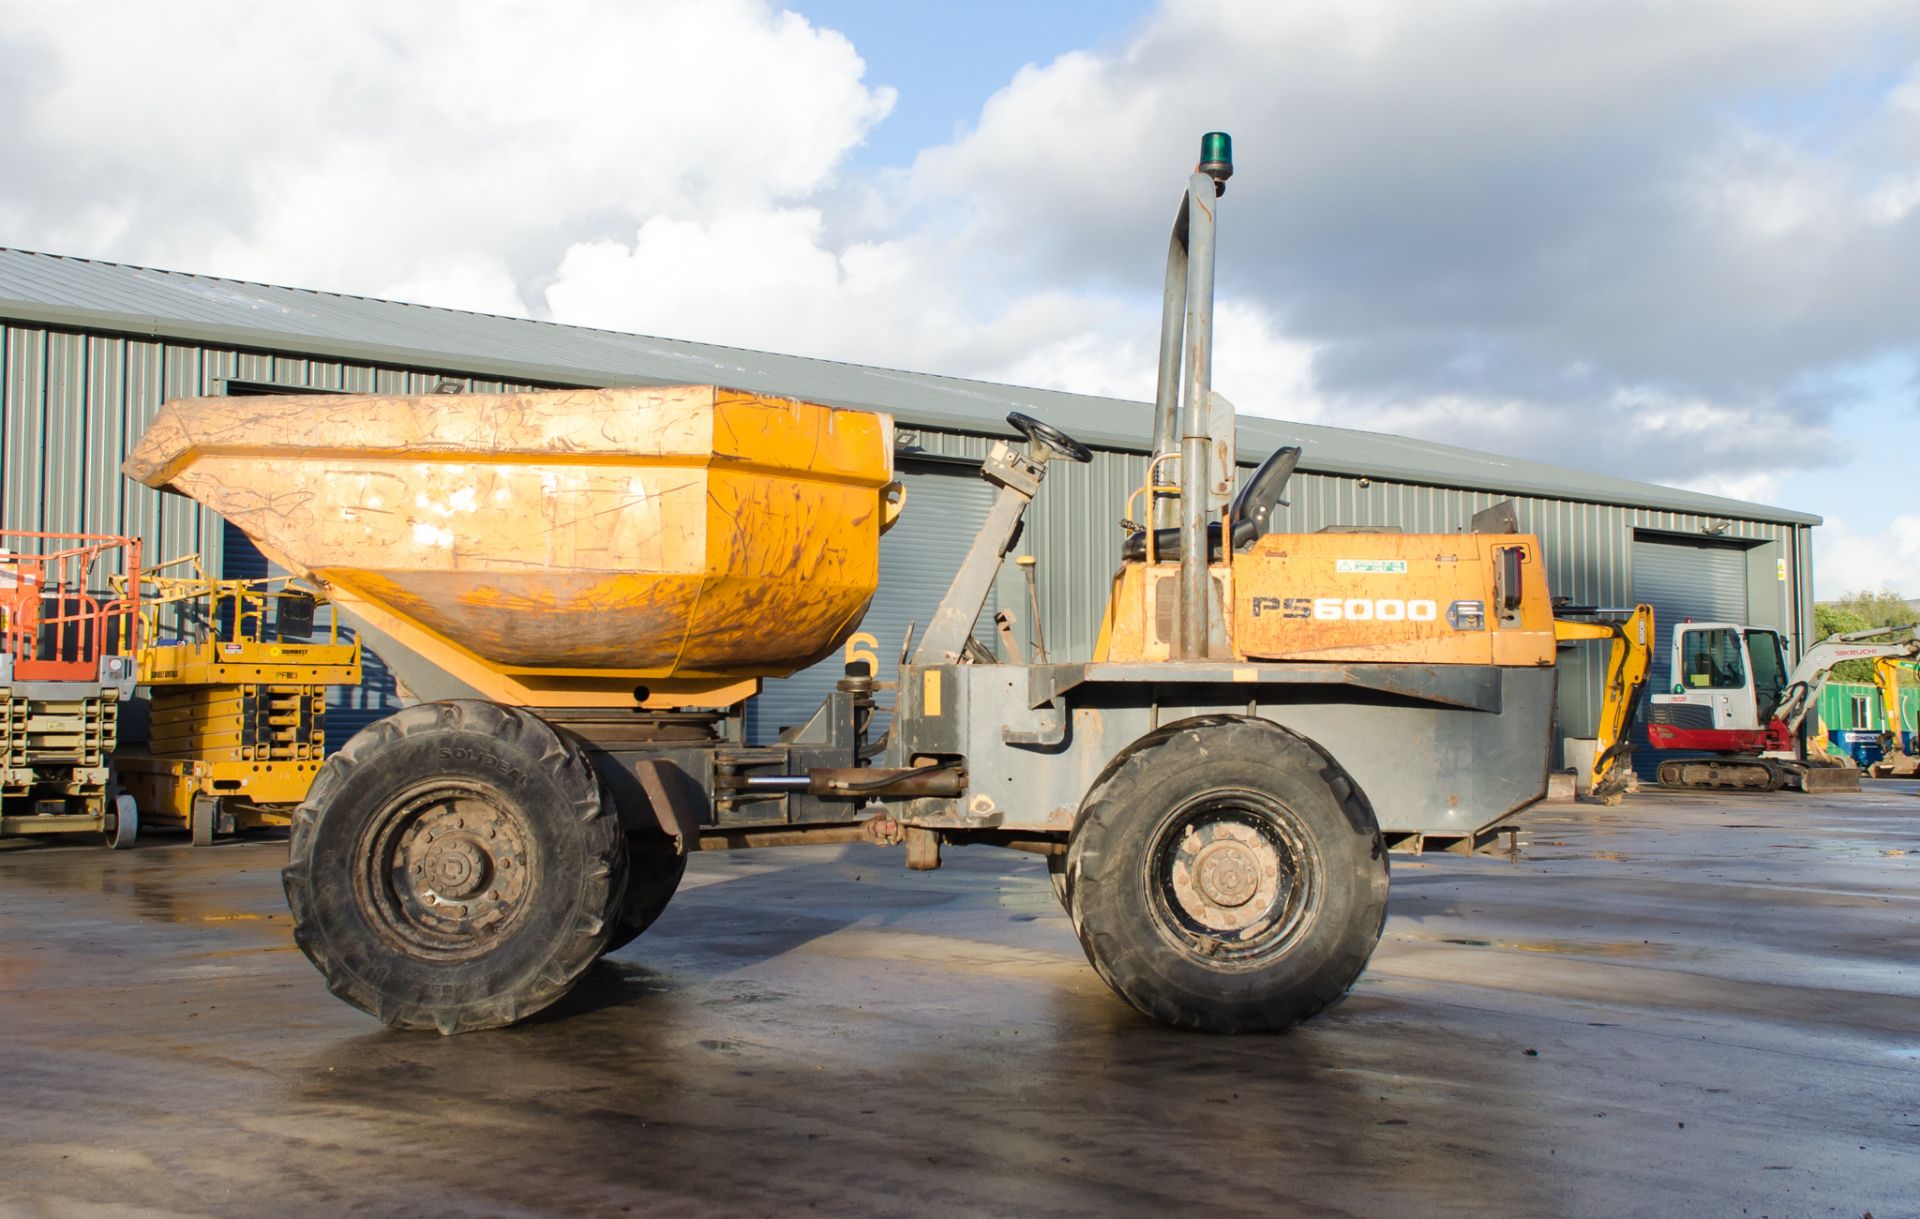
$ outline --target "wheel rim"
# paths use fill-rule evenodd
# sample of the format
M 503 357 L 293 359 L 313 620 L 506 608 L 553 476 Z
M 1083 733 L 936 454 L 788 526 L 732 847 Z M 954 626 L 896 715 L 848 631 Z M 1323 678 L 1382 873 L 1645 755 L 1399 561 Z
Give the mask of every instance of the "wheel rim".
M 420 954 L 454 961 L 482 955 L 520 926 L 533 904 L 538 881 L 532 834 L 524 814 L 498 790 L 481 783 L 439 780 L 399 795 L 369 821 L 367 848 L 356 853 L 363 863 L 355 884 L 356 896 L 370 922 L 394 943 Z
M 1216 969 L 1251 968 L 1285 953 L 1302 935 L 1319 908 L 1324 866 L 1303 823 L 1287 806 L 1265 793 L 1236 789 L 1207 792 L 1175 808 L 1162 822 L 1148 856 L 1147 887 L 1160 934 L 1186 955 Z

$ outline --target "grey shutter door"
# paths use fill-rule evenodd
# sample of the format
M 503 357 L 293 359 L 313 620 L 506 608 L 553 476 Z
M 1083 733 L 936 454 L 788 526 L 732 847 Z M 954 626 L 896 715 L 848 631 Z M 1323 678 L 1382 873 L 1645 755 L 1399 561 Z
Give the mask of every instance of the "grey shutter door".
M 905 466 L 900 474 L 907 493 L 901 517 L 880 542 L 880 587 L 858 629 L 878 638 L 879 680 L 895 681 L 897 662 L 909 623 L 916 624 L 915 637 L 924 630 L 993 503 L 993 488 L 980 477 L 976 466 Z M 792 677 L 768 681 L 748 709 L 748 739 L 757 745 L 775 740 L 782 727 L 806 722 L 844 673 L 844 656 L 837 654 Z M 997 607 L 991 595 L 973 629 L 976 638 L 991 649 L 994 645 L 993 616 Z M 883 707 L 892 705 L 892 694 L 883 691 L 877 700 Z M 882 715 L 874 725 L 875 735 L 886 725 Z
M 1650 661 L 1649 693 L 1671 689 L 1671 646 L 1675 624 L 1688 621 L 1745 624 L 1749 616 L 1746 548 L 1734 545 L 1663 539 L 1635 538 L 1632 547 L 1633 600 L 1653 605 L 1657 632 Z M 1645 727 L 1646 705 L 1642 705 L 1634 730 L 1636 771 L 1644 778 L 1651 778 L 1659 757 L 1647 746 Z

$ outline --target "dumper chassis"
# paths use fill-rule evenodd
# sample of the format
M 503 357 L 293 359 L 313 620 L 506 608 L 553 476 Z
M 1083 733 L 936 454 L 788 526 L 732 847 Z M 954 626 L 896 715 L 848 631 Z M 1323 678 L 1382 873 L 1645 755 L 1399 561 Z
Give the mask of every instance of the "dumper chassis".
M 859 842 L 903 848 L 909 869 L 938 868 L 944 849 L 985 844 L 1042 855 L 1089 962 L 1125 1001 L 1170 1026 L 1223 1033 L 1286 1028 L 1339 1000 L 1360 976 L 1380 936 L 1388 900 L 1390 839 L 1468 841 L 1545 794 L 1554 691 L 1554 625 L 1537 539 L 1501 525 L 1448 535 L 1288 534 L 1277 531 L 1298 449 L 1281 449 L 1244 478 L 1234 457 L 1233 407 L 1210 389 L 1214 209 L 1232 168 L 1225 136 L 1213 134 L 1183 195 L 1169 249 L 1155 433 L 1140 508 L 1091 659 L 1003 663 L 972 640 L 973 627 L 1051 465 L 1092 456 L 1060 430 L 1018 412 L 1007 419 L 1026 445 L 995 442 L 981 469 L 996 499 L 937 610 L 887 682 L 853 639 L 844 675 L 811 717 L 768 744 L 748 743 L 743 703 L 755 687 L 717 669 L 688 675 L 690 654 L 747 656 L 783 611 L 788 634 L 818 623 L 831 647 L 848 640 L 872 587 L 842 580 L 901 507 L 889 494 L 890 423 L 875 434 L 869 416 L 704 387 L 661 392 L 662 445 L 711 435 L 668 463 L 679 483 L 620 474 L 654 506 L 685 490 L 701 512 L 724 495 L 733 510 L 700 536 L 708 560 L 763 528 L 783 540 L 738 562 L 792 561 L 820 538 L 792 528 L 795 512 L 839 532 L 811 556 L 820 584 L 739 622 L 694 620 L 671 666 L 622 689 L 597 627 L 519 634 L 458 566 L 430 579 L 473 611 L 466 641 L 421 626 L 450 607 L 407 597 L 398 577 L 300 559 L 323 528 L 298 515 L 317 503 L 355 520 L 358 489 L 425 460 L 398 440 L 331 482 L 290 466 L 276 480 L 310 479 L 292 510 L 229 483 L 260 457 L 226 404 L 177 404 L 128 460 L 129 473 L 201 497 L 315 581 L 419 703 L 365 729 L 327 762 L 294 816 L 285 882 L 296 940 L 339 997 L 396 1027 L 454 1032 L 512 1024 L 556 1000 L 600 956 L 638 937 L 669 903 L 692 851 Z M 581 445 L 629 428 L 602 393 L 468 399 L 451 444 L 487 445 L 504 419 L 524 457 L 495 449 L 484 457 L 498 487 L 536 487 L 515 462 L 575 460 Z M 430 434 L 446 401 L 378 399 L 366 409 L 394 438 Z M 801 481 L 751 480 L 791 455 L 763 438 L 797 434 L 813 455 Z M 543 594 L 538 565 L 512 561 L 488 576 L 524 602 Z M 734 568 L 707 576 L 712 604 L 752 604 Z M 847 455 L 884 440 L 886 477 Z M 657 442 L 635 431 L 593 469 Z M 683 586 L 664 574 L 641 591 L 662 605 Z M 288 398 L 276 403 L 275 429 L 307 427 Z M 444 563 L 397 533 L 392 552 Z M 853 593 L 839 619 L 817 612 L 844 588 Z M 583 420 L 563 436 L 548 426 L 570 411 Z M 576 645 L 577 668 L 541 659 Z M 602 554 L 572 540 L 578 563 Z

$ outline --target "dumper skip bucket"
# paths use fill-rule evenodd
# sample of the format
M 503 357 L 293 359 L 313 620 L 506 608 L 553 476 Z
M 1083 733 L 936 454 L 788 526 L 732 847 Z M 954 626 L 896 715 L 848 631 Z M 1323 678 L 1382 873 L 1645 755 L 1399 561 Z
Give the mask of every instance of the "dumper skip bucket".
M 900 509 L 890 417 L 704 385 L 498 394 L 403 396 L 330 395 L 183 399 L 166 405 L 124 463 L 129 477 L 200 501 L 245 532 L 271 560 L 318 583 L 415 697 L 479 697 L 531 706 L 728 706 L 752 694 L 760 678 L 788 674 L 830 653 L 855 628 L 878 584 L 878 539 Z

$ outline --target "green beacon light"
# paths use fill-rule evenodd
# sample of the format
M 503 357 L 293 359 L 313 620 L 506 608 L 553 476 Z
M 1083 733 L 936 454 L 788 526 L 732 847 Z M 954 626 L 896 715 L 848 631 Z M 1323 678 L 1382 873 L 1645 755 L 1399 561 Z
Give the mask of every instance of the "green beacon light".
M 1226 132 L 1207 132 L 1202 138 L 1198 171 L 1212 177 L 1216 184 L 1216 194 L 1223 194 L 1227 180 L 1233 173 L 1231 136 Z

